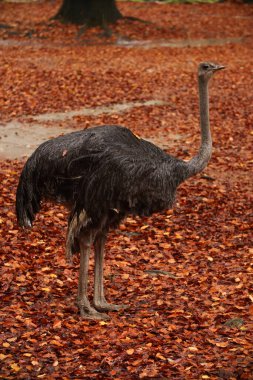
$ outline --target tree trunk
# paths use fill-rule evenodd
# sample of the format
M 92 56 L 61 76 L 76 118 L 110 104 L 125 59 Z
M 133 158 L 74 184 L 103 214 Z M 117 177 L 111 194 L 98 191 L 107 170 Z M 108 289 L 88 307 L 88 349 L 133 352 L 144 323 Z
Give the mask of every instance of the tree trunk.
M 115 0 L 64 0 L 62 5 L 54 18 L 59 19 L 64 22 L 69 23 L 79 24 L 88 26 L 99 26 L 104 27 L 109 24 L 115 23 L 115 22 L 123 17 L 119 11 L 116 5 Z

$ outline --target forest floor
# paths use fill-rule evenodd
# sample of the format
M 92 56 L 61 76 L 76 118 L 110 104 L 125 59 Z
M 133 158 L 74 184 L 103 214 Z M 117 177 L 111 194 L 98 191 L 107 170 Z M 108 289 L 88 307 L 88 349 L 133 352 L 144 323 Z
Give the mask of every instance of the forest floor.
M 110 38 L 103 37 L 100 30 L 94 28 L 77 38 L 78 28 L 49 20 L 61 5 L 59 0 L 22 4 L 0 3 L 0 138 L 0 208 L 1 260 L 0 361 L 0 379 L 178 379 L 215 379 L 253 380 L 253 266 L 252 224 L 253 68 L 253 6 L 236 2 L 226 2 L 215 4 L 174 5 L 122 2 L 118 4 L 123 14 L 142 18 L 152 23 L 147 24 L 122 20 L 112 28 L 113 34 Z M 64 249 L 67 214 L 63 207 L 44 203 L 31 231 L 18 230 L 15 215 L 15 193 L 19 175 L 27 154 L 46 138 L 69 131 L 107 123 L 125 125 L 135 133 L 156 142 L 173 155 L 187 160 L 195 153 L 199 143 L 198 99 L 196 73 L 198 63 L 205 60 L 222 63 L 228 68 L 217 74 L 210 85 L 210 115 L 214 146 L 212 159 L 205 171 L 180 187 L 175 208 L 148 218 L 127 218 L 120 228 L 110 233 L 106 248 L 105 286 L 109 301 L 128 304 L 129 308 L 116 313 L 110 312 L 110 321 L 87 321 L 80 318 L 75 305 L 79 262 L 79 256 L 75 256 L 72 266 L 66 262 Z

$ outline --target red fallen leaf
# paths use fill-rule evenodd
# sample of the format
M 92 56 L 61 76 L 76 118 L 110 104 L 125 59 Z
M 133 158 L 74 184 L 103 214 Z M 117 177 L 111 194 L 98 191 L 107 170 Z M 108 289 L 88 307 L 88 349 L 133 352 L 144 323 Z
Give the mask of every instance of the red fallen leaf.
M 155 365 L 152 365 L 148 366 L 141 372 L 139 376 L 141 379 L 147 377 L 152 378 L 158 375 L 159 372 Z
M 171 249 L 171 244 L 167 243 L 159 243 L 159 247 L 167 249 Z
M 83 341 L 79 339 L 75 339 L 74 341 L 73 339 L 73 343 L 76 345 L 82 345 L 83 343 Z
M 53 326 L 54 330 L 55 329 L 61 328 L 62 323 L 61 320 L 55 320 Z
M 216 340 L 207 339 L 208 342 L 218 347 L 224 348 L 228 346 L 229 344 L 229 342 L 228 341 L 220 342 L 214 341 Z
M 136 360 L 130 364 L 135 367 L 137 366 L 140 366 L 141 362 L 142 364 L 142 359 L 137 359 L 139 360 Z
M 1 279 L 2 289 L 1 287 L 2 292 L 6 292 L 9 288 L 13 279 L 13 274 L 11 273 L 5 273 L 1 275 Z
M 164 361 L 166 361 L 166 359 L 162 354 L 158 352 L 156 355 L 156 357 Z
M 34 324 L 32 320 L 30 319 L 32 318 L 25 318 L 24 320 L 25 324 L 29 327 L 34 327 L 32 328 L 37 327 L 36 324 Z M 22 320 L 22 318 L 19 319 Z
M 22 333 L 22 338 L 26 338 L 26 339 L 30 337 L 32 334 L 33 336 L 33 332 L 32 331 L 29 331 L 25 332 L 23 335 Z
M 50 343 L 57 346 L 61 347 L 64 345 L 62 343 L 57 340 L 51 340 Z
M 253 305 L 250 305 L 249 308 L 249 313 L 252 317 L 253 315 Z

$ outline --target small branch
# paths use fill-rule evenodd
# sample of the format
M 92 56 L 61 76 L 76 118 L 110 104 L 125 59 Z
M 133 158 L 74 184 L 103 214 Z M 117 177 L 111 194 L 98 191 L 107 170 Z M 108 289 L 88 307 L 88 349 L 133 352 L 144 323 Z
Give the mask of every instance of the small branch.
M 204 174 L 200 177 L 203 179 L 205 179 L 209 181 L 215 181 L 215 178 L 212 177 Z

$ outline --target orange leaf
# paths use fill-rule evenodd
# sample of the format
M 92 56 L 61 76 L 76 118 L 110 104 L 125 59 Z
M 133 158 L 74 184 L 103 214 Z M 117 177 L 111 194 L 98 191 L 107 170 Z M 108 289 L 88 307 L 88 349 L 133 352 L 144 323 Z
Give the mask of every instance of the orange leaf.
M 54 345 L 61 347 L 63 346 L 62 343 L 58 342 L 60 341 L 54 340 L 49 341 Z
M 53 327 L 54 329 L 61 328 L 61 320 L 56 320 L 53 325 Z
M 10 364 L 10 367 L 16 372 L 20 371 L 21 368 L 15 363 L 11 363 L 13 364 Z
M 217 342 L 214 344 L 218 347 L 222 347 L 223 348 L 228 346 L 229 342 Z
M 8 355 L 2 354 L 0 354 L 0 360 L 4 360 L 7 356 L 8 358 Z

